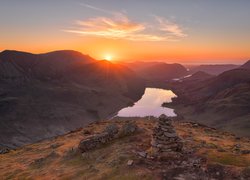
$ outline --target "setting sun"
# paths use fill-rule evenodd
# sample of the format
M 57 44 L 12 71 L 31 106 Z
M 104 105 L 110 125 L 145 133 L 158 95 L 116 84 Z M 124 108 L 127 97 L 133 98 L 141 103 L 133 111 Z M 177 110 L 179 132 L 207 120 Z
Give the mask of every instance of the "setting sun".
M 114 58 L 110 55 L 107 55 L 103 58 L 106 60 L 110 61 Z

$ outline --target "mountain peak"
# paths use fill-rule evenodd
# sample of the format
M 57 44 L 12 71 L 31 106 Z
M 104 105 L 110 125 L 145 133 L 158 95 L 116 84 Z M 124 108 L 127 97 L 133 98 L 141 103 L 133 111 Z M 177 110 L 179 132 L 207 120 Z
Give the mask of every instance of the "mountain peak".
M 250 60 L 247 61 L 247 62 L 243 64 L 240 68 L 249 69 L 250 69 Z
M 93 62 L 96 60 L 88 55 L 83 54 L 80 52 L 73 50 L 59 50 L 46 53 L 35 54 L 27 52 L 12 50 L 5 50 L 1 52 L 0 53 L 0 59 L 8 60 L 11 59 L 37 59 L 42 60 L 47 59 L 51 61 L 57 60 L 61 60 L 61 61 L 65 60 L 66 61 L 71 60 L 75 60 L 80 61 L 84 60 L 84 62 Z
M 42 53 L 43 55 L 56 54 L 58 55 L 59 54 L 74 55 L 80 55 L 87 56 L 78 51 L 72 50 L 57 50 L 55 51 L 48 52 L 46 53 Z
M 10 55 L 13 54 L 11 55 L 16 54 L 28 54 L 32 55 L 32 53 L 22 51 L 12 50 L 7 50 L 9 49 L 5 50 L 1 52 L 0 51 L 0 55 Z

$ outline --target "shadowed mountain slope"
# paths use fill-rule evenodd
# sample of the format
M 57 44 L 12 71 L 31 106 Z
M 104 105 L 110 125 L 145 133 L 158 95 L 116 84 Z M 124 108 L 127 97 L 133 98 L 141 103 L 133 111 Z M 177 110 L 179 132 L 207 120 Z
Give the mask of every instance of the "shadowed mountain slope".
M 45 54 L 35 54 L 13 51 L 5 51 L 0 54 L 0 119 L 0 146 L 15 147 L 68 132 L 77 128 L 84 126 L 93 121 L 108 117 L 137 100 L 141 97 L 144 91 L 144 82 L 132 71 L 126 67 L 105 61 L 96 61 L 90 57 L 74 51 L 58 51 Z
M 61 78 L 68 71 L 76 66 L 82 66 L 88 63 L 95 62 L 93 58 L 78 52 L 69 50 L 60 51 L 56 51 L 44 54 L 34 54 L 23 52 L 6 50 L 0 53 L 0 78 L 10 78 L 14 79 L 23 78 L 40 78 L 44 79 L 55 78 Z
M 130 63 L 124 64 L 127 66 L 132 69 L 142 77 L 150 81 L 164 81 L 182 77 L 188 74 L 188 72 L 186 68 L 180 64 L 174 63 L 176 64 L 170 64 L 159 62 L 133 62 L 135 63 Z
M 169 105 L 176 107 L 176 111 L 182 116 L 186 118 L 212 126 L 218 128 L 220 128 L 231 131 L 240 135 L 245 135 L 250 136 L 250 128 L 249 124 L 250 110 L 250 70 L 244 69 L 236 69 L 227 71 L 217 76 L 201 81 L 188 81 L 181 83 L 172 83 L 172 88 L 179 98 L 174 99 L 172 105 Z
M 191 76 L 184 79 L 182 80 L 187 81 L 200 81 L 212 78 L 213 77 L 215 76 L 202 71 L 199 71 L 195 73 L 191 75 Z
M 226 71 L 234 69 L 239 67 L 238 65 L 228 64 L 223 64 L 219 65 L 203 65 L 195 66 L 189 69 L 193 73 L 200 71 L 206 72 L 206 73 L 214 75 L 218 75 Z
M 241 66 L 239 67 L 245 69 L 250 69 L 250 60 L 248 61 L 244 64 Z

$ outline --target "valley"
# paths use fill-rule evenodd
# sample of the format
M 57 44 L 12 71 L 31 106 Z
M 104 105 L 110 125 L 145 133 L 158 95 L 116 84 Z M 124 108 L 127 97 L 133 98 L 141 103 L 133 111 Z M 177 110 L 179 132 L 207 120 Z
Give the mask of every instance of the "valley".
M 92 179 L 115 179 L 123 177 L 129 179 L 136 179 L 140 177 L 145 179 L 184 178 L 198 178 L 233 179 L 249 177 L 249 130 L 250 72 L 248 68 L 248 62 L 240 67 L 230 70 L 226 70 L 217 75 L 201 71 L 193 72 L 186 69 L 184 65 L 176 64 L 152 63 L 138 62 L 136 66 L 110 62 L 105 60 L 95 60 L 89 56 L 73 51 L 59 51 L 43 54 L 33 54 L 15 51 L 5 51 L 0 54 L 0 81 L 1 85 L 0 108 L 1 115 L 0 120 L 0 161 L 0 176 L 10 179 L 15 178 L 28 178 L 35 179 L 45 177 L 49 179 L 59 177 L 79 179 L 83 178 Z M 182 152 L 176 152 L 166 159 L 161 159 L 160 154 L 152 154 L 152 138 L 160 114 L 165 114 L 173 120 L 173 126 L 183 147 Z M 122 129 L 132 123 L 137 127 L 136 133 L 123 137 L 118 136 L 109 143 L 85 153 L 79 151 L 79 143 L 90 138 L 105 138 L 105 126 L 114 129 L 114 125 Z M 122 174 L 129 171 L 126 177 Z M 50 171 L 55 168 L 56 172 Z
M 166 0 L 125 0 L 44 0 L 40 1 L 24 0 L 0 0 L 0 161 L 0 180 L 250 180 L 250 20 L 250 0 L 180 0 L 176 1 Z

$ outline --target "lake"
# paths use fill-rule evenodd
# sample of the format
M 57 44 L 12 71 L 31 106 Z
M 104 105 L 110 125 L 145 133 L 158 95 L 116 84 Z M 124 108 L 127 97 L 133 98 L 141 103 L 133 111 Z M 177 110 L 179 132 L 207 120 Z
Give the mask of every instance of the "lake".
M 141 99 L 135 103 L 132 107 L 128 107 L 124 108 L 118 112 L 117 116 L 122 117 L 141 117 L 152 116 L 157 117 L 161 115 L 162 114 L 172 117 L 176 116 L 173 109 L 160 106 L 165 102 L 171 102 L 172 98 L 177 96 L 170 90 L 168 90 L 153 88 L 146 88 L 145 92 Z

